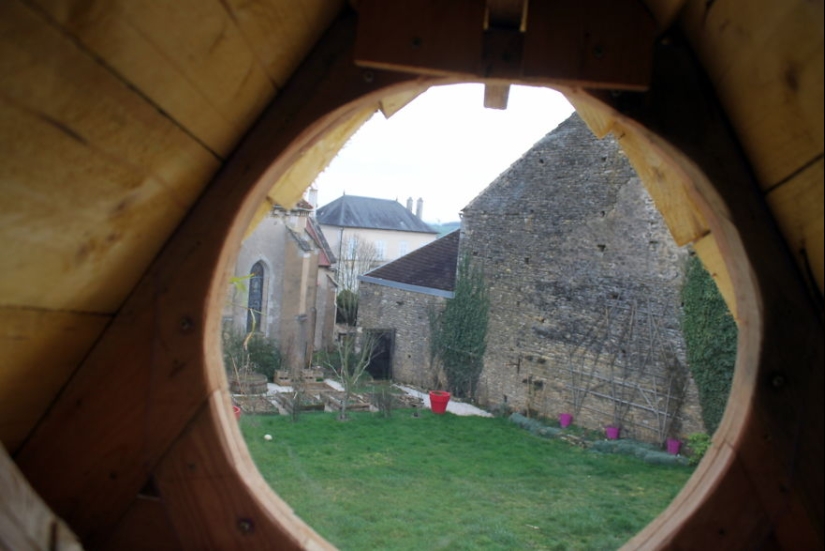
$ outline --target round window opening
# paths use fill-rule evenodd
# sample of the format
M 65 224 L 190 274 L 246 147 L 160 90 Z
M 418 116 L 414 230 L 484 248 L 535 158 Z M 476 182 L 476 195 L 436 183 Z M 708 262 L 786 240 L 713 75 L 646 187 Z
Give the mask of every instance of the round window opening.
M 509 545 L 555 537 L 551 528 L 585 508 L 587 496 L 603 504 L 594 526 L 584 529 L 595 545 L 619 546 L 650 522 L 676 494 L 710 444 L 710 433 L 722 423 L 717 442 L 738 433 L 743 418 L 721 417 L 730 387 L 718 384 L 721 369 L 729 382 L 736 355 L 737 330 L 729 306 L 742 318 L 755 315 L 733 298 L 733 283 L 749 271 L 746 263 L 714 264 L 734 270 L 709 274 L 696 257 L 713 260 L 706 232 L 694 250 L 679 247 L 656 209 L 656 186 L 649 183 L 651 168 L 689 184 L 687 193 L 711 195 L 699 208 L 730 256 L 748 259 L 739 233 L 712 217 L 719 198 L 705 175 L 672 146 L 641 126 L 614 113 L 613 137 L 597 139 L 599 102 L 570 92 L 579 111 L 540 139 L 463 208 L 458 226 L 413 247 L 408 228 L 403 239 L 354 231 L 335 218 L 336 210 L 395 209 L 395 219 L 425 222 L 417 191 L 396 190 L 397 200 L 347 194 L 318 205 L 312 191 L 299 201 L 273 205 L 246 239 L 255 240 L 262 226 L 293 248 L 291 261 L 266 259 L 285 275 L 274 275 L 265 303 L 289 310 L 288 315 L 261 310 L 255 331 L 248 331 L 249 309 L 248 265 L 263 261 L 261 252 L 239 255 L 228 303 L 241 305 L 242 316 L 224 311 L 224 358 L 230 380 L 256 372 L 266 378 L 266 393 L 239 392 L 233 397 L 249 415 L 240 415 L 245 439 L 262 475 L 318 531 L 337 545 L 370 546 L 350 525 L 369 526 L 370 537 L 387 538 L 406 530 L 444 533 L 443 541 L 466 541 L 472 535 Z M 472 314 L 464 329 L 486 325 L 481 349 L 460 349 L 449 335 L 462 328 L 459 319 Z M 455 411 L 480 411 L 479 416 L 443 416 L 431 410 L 427 390 L 450 390 Z M 662 519 L 682 515 L 696 497 L 688 489 L 637 538 L 654 538 Z M 419 272 L 446 253 L 453 280 L 443 288 Z M 522 485 L 535 501 L 505 493 L 508 474 L 522 481 L 570 479 L 571 487 L 529 483 Z M 625 463 L 657 471 L 651 480 L 636 484 L 626 482 Z M 478 509 L 483 502 L 498 510 L 511 499 L 521 524 Z M 640 503 L 647 492 L 662 492 L 644 512 L 626 510 L 628 494 Z M 709 484 L 711 461 L 704 461 L 687 487 Z M 706 359 L 709 343 L 716 347 L 707 376 L 690 371 Z M 549 461 L 557 446 L 579 460 Z M 603 494 L 590 494 L 580 486 L 594 477 Z M 563 148 L 564 140 L 587 144 L 572 155 Z M 512 461 L 513 455 L 527 445 L 540 446 L 520 460 Z M 480 480 L 490 480 L 493 493 L 482 493 Z M 575 474 L 544 470 L 554 468 L 579 468 Z M 276 291 L 288 288 L 292 307 Z M 532 474 L 510 473 L 512 463 Z M 571 508 L 559 509 L 559 494 Z M 422 479 L 404 478 L 417 469 Z M 248 330 L 237 331 L 239 316 Z M 447 481 L 465 486 L 449 490 Z

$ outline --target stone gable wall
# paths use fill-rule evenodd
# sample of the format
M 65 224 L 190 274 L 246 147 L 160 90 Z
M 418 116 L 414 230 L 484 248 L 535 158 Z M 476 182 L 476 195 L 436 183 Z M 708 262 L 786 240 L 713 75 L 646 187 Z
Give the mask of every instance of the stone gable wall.
M 673 242 L 657 210 L 613 139 L 596 140 L 576 115 L 536 145 L 466 208 L 463 214 L 462 250 L 470 251 L 476 261 L 483 264 L 492 300 L 487 352 L 481 380 L 480 402 L 490 405 L 505 403 L 515 409 L 548 418 L 577 409 L 575 423 L 595 429 L 612 423 L 614 415 L 626 410 L 622 423 L 624 435 L 654 442 L 660 438 L 661 409 L 674 402 L 667 392 L 673 372 L 667 365 L 685 366 L 684 344 L 679 326 L 680 294 L 685 254 Z M 688 381 L 679 434 L 703 430 L 695 386 Z

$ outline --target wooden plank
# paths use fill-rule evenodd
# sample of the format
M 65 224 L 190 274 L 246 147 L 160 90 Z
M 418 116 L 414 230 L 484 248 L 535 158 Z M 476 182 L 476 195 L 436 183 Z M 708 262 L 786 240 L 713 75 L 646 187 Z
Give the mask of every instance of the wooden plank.
M 401 70 L 434 75 L 463 75 L 469 77 L 479 74 L 482 53 L 482 38 L 485 15 L 485 0 L 455 0 L 448 2 L 441 0 L 395 0 L 391 2 L 380 0 L 361 0 L 359 4 L 359 17 L 355 56 L 356 63 L 361 66 L 380 69 Z
M 262 220 L 269 214 L 274 206 L 279 205 L 291 209 L 300 199 L 305 191 L 321 172 L 325 169 L 347 141 L 375 112 L 376 108 L 372 106 L 368 106 L 320 138 L 305 152 L 292 165 L 271 187 L 264 202 L 259 206 L 245 233 L 245 238 L 251 234 Z
M 0 238 L 4 244 L 4 253 L 0 258 L 0 304 L 84 312 L 112 313 L 119 307 L 186 211 L 162 182 L 152 176 L 100 153 L 51 121 L 7 102 L 0 95 L 0 135 L 17 137 L 0 148 L 0 203 L 7 206 L 0 216 Z M 141 230 L 134 231 L 138 220 Z
M 113 312 L 218 166 L 217 159 L 63 35 L 16 0 L 0 4 L 0 124 L 5 140 L 0 152 L 0 201 L 4 206 L 0 220 L 0 237 L 7 247 L 0 261 L 0 304 L 61 310 Z M 103 294 L 88 284 L 104 276 L 110 284 Z M 149 226 L 140 234 L 130 227 L 138 216 Z M 61 287 L 53 283 L 61 277 Z
M 101 333 L 110 320 L 110 316 L 12 308 L 0 308 L 0 347 L 3 351 L 3 368 L 0 372 L 0 440 L 13 454 L 37 423 Z
M 250 2 L 243 0 L 227 0 L 224 5 L 249 43 L 269 77 L 278 88 L 282 88 L 304 58 L 344 6 L 344 0 L 303 0 L 299 2 Z
M 125 81 L 130 83 L 161 109 L 220 156 L 226 156 L 275 93 L 274 87 L 230 15 L 219 1 L 182 0 L 171 3 L 159 3 L 148 0 L 118 0 L 105 5 L 87 4 L 80 6 L 72 0 L 34 0 L 36 4 Z
M 388 119 L 398 112 L 424 92 L 428 88 L 416 88 L 407 90 L 381 98 L 380 105 L 380 109 L 384 116 Z
M 822 158 L 806 168 L 794 178 L 767 193 L 767 201 L 805 277 L 812 278 L 812 288 L 818 289 L 819 293 L 823 293 L 823 274 L 825 261 L 823 258 L 825 227 L 823 220 L 823 189 L 825 185 L 825 176 L 823 172 Z
M 529 10 L 522 68 L 524 78 L 550 78 L 566 85 L 599 88 L 645 90 L 650 82 L 652 61 L 652 48 L 655 40 L 656 24 L 643 5 L 635 0 L 531 0 Z
M 505 28 L 519 30 L 523 32 L 526 21 L 525 19 L 527 6 L 526 0 L 487 0 L 487 19 L 485 29 L 491 28 Z
M 729 310 L 734 318 L 738 321 L 736 298 L 736 293 L 724 258 L 715 239 L 712 234 L 708 234 L 692 243 L 695 251 L 706 270 L 713 279 Z
M 509 85 L 504 85 L 486 84 L 484 90 L 484 107 L 492 109 L 506 110 L 508 102 L 510 87 Z
M 15 551 L 31 550 L 78 551 L 82 549 L 76 537 L 68 526 L 50 510 L 40 497 L 36 494 L 0 444 L 0 519 L 0 549 Z
M 164 505 L 159 497 L 149 497 L 141 495 L 135 500 L 127 513 L 119 522 L 112 537 L 99 548 L 103 550 L 120 551 L 141 551 L 149 549 L 153 551 L 179 551 L 183 547 L 169 519 Z
M 161 114 L 142 97 L 103 67 L 65 35 L 16 0 L 11 0 L 0 5 L 0 94 L 17 107 L 33 113 L 104 155 L 131 168 L 155 177 L 169 188 L 171 199 L 186 209 L 202 190 L 205 182 L 217 171 L 220 162 L 209 151 Z
M 231 411 L 231 403 L 226 391 L 215 394 L 160 464 L 156 472 L 157 486 L 170 518 L 186 549 L 289 550 L 310 549 L 335 549 L 294 514 L 290 507 L 273 493 L 254 465 L 245 449 L 245 444 Z M 243 490 L 252 486 L 258 495 L 268 496 L 265 501 L 256 500 L 249 492 Z
M 822 23 L 825 10 L 823 2 L 758 0 L 744 5 L 740 2 L 720 0 L 712 3 L 693 1 L 687 4 L 684 17 L 684 26 L 693 46 L 702 62 L 763 188 L 767 190 L 790 176 L 822 154 L 825 137 L 823 110 L 825 103 L 823 41 Z

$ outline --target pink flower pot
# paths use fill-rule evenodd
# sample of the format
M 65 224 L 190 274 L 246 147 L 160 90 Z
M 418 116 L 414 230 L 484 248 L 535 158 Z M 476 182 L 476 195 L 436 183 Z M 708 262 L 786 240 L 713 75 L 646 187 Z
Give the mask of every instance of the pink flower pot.
M 605 428 L 605 432 L 607 439 L 611 440 L 615 440 L 619 439 L 620 427 L 606 426 Z
M 667 439 L 666 446 L 668 454 L 674 455 L 678 455 L 680 451 L 681 445 L 681 441 L 674 439 Z
M 571 424 L 573 417 L 571 414 L 567 413 L 561 413 L 559 416 L 559 420 L 561 428 L 565 428 L 567 427 Z

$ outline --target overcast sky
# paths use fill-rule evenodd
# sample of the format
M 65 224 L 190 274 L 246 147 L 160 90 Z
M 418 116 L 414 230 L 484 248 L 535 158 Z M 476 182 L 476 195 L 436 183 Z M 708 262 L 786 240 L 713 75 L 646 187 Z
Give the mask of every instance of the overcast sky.
M 379 111 L 358 131 L 316 181 L 320 207 L 344 194 L 393 199 L 405 204 L 408 197 L 424 199 L 423 217 L 428 223 L 459 221 L 459 211 L 536 142 L 569 116 L 573 109 L 560 93 L 544 88 L 518 86 L 511 88 L 507 110 L 484 109 L 483 104 L 483 85 L 463 84 L 432 88 L 387 120 Z

